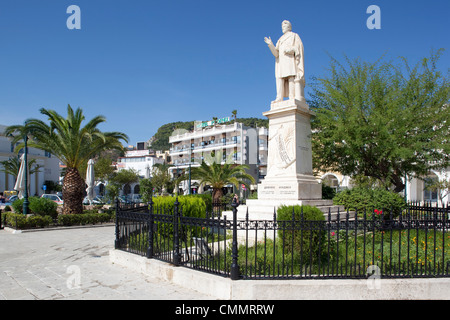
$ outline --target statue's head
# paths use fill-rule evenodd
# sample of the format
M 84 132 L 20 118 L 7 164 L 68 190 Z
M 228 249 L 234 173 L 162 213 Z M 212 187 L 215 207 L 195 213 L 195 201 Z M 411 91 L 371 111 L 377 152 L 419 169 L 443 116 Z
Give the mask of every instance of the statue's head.
M 283 33 L 285 33 L 289 31 L 292 31 L 292 27 L 291 23 L 287 20 L 284 20 L 282 23 L 282 29 Z

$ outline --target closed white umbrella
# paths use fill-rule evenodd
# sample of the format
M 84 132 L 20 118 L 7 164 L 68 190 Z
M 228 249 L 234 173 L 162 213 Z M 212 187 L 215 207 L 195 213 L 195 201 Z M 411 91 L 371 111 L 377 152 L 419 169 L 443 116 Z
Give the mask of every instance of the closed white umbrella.
M 94 178 L 95 180 L 94 171 L 94 163 L 93 159 L 90 159 L 88 162 L 87 170 L 86 174 L 86 178 L 87 190 L 86 188 L 87 196 L 88 198 L 91 205 L 94 197 L 94 182 L 95 184 Z
M 20 199 L 24 197 L 25 183 L 25 172 L 24 153 L 21 157 L 21 163 L 14 188 L 14 190 L 18 191 L 18 196 Z

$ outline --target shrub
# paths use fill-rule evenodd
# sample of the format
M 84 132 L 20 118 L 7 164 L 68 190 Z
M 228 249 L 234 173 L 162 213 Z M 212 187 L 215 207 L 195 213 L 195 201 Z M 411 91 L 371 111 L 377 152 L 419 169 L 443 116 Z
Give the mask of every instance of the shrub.
M 309 264 L 319 258 L 321 253 L 325 253 L 325 218 L 322 211 L 315 207 L 305 205 L 303 206 L 296 205 L 294 206 L 282 206 L 277 209 L 277 220 L 279 224 L 278 236 L 282 241 L 285 252 L 290 254 L 291 253 L 304 264 Z
M 50 216 L 55 220 L 58 214 L 57 211 L 57 204 L 49 199 L 36 197 L 29 197 L 29 207 L 30 213 L 42 216 Z M 12 204 L 13 208 L 16 213 L 23 213 L 23 206 L 24 198 L 16 200 Z
M 372 214 L 376 210 L 381 210 L 387 215 L 391 213 L 394 218 L 401 214 L 402 210 L 406 208 L 407 204 L 402 196 L 394 192 L 379 188 L 370 189 L 366 188 L 357 187 L 355 188 L 349 189 L 338 193 L 333 199 L 334 204 L 340 205 L 344 205 L 347 210 L 355 210 L 362 213 Z
M 191 195 L 191 196 L 178 196 L 179 207 L 179 211 L 183 217 L 206 218 L 206 205 L 204 200 L 200 197 Z M 153 198 L 154 208 L 154 213 L 159 214 L 173 215 L 174 211 L 174 204 L 177 198 L 175 197 L 166 196 L 164 197 L 159 197 Z M 166 223 L 158 222 L 157 227 L 160 233 L 166 236 L 170 236 L 173 232 L 173 223 Z M 185 234 L 189 233 L 195 236 L 200 234 L 201 229 L 199 226 L 195 227 L 194 226 L 190 227 L 185 226 L 183 231 Z
M 206 206 L 205 201 L 202 197 L 196 196 L 179 196 L 178 199 L 179 205 L 179 209 L 184 217 L 189 217 L 206 218 Z M 174 204 L 177 198 L 168 196 L 159 197 L 153 198 L 154 213 L 168 214 L 172 215 L 174 211 Z
M 322 199 L 327 199 L 329 200 L 333 199 L 336 194 L 336 193 L 335 189 L 322 183 Z
M 58 215 L 57 210 L 57 204 L 51 200 L 46 198 L 43 198 L 31 197 L 30 204 L 30 208 L 31 212 L 37 215 L 44 216 L 51 216 L 55 220 Z

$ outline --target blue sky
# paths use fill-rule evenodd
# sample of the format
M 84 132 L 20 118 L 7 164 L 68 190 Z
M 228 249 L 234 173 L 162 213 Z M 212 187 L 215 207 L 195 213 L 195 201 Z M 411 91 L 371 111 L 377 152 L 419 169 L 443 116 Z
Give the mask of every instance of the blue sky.
M 40 108 L 54 109 L 65 116 L 68 103 L 74 108 L 81 107 L 88 119 L 100 114 L 106 116 L 107 122 L 99 127 L 105 131 L 122 131 L 130 137 L 130 144 L 149 139 L 162 124 L 176 121 L 209 120 L 213 117 L 231 116 L 231 110 L 238 109 L 238 117 L 263 117 L 261 113 L 270 109 L 270 103 L 275 97 L 274 59 L 263 39 L 269 35 L 274 42 L 282 35 L 281 22 L 285 19 L 292 21 L 293 31 L 300 35 L 305 48 L 306 78 L 324 75 L 329 64 L 329 54 L 340 60 L 345 55 L 373 62 L 385 53 L 387 58 L 406 57 L 411 64 L 429 55 L 432 49 L 445 48 L 438 67 L 445 73 L 450 65 L 450 0 L 411 1 L 401 0 L 357 0 L 285 1 L 149 0 L 69 0 L 1 0 L 0 8 L 0 125 L 22 124 L 27 118 L 43 118 L 39 112 Z M 366 27 L 367 7 L 373 4 L 381 8 L 381 30 L 370 30 Z M 69 30 L 65 24 L 70 15 L 66 11 L 71 4 L 81 8 L 81 30 Z

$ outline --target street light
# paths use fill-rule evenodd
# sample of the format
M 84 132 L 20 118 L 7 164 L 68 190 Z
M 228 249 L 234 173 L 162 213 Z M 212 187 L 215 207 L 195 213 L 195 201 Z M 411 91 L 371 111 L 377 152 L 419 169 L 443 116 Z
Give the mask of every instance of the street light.
M 191 160 L 192 160 L 190 157 L 189 162 L 189 173 L 188 188 L 189 192 L 188 190 L 189 193 L 187 194 L 191 195 Z M 180 159 L 183 157 L 183 154 L 181 154 L 179 155 Z
M 23 210 L 23 214 L 26 215 L 29 213 L 29 208 L 28 189 L 28 169 L 27 152 L 28 154 L 27 145 L 28 138 L 27 133 L 27 132 L 25 129 L 24 140 L 24 180 L 25 184 L 24 189 L 24 195 Z

